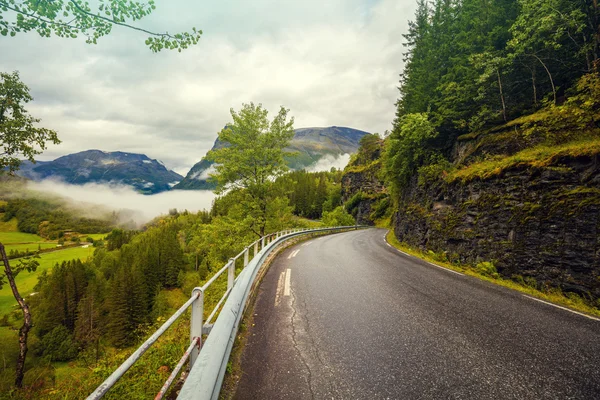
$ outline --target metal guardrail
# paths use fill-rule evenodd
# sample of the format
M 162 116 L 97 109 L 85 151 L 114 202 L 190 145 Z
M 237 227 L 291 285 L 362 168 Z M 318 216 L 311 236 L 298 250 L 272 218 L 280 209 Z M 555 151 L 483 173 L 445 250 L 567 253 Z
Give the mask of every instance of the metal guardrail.
M 180 316 L 191 306 L 192 310 L 190 325 L 190 345 L 155 398 L 157 400 L 163 398 L 188 359 L 190 360 L 190 372 L 178 398 L 184 399 L 217 399 L 219 394 L 229 357 L 249 295 L 257 274 L 267 257 L 277 245 L 291 238 L 305 234 L 363 228 L 363 226 L 346 226 L 342 227 L 311 229 L 291 229 L 264 236 L 251 244 L 234 257 L 202 286 L 194 289 L 191 298 L 178 310 L 91 394 L 86 399 L 93 400 L 102 398 L 132 366 Z M 228 279 L 227 290 L 212 311 L 208 318 L 204 322 L 204 293 L 226 270 Z M 236 279 L 236 261 L 243 257 L 243 268 Z M 223 307 L 214 325 L 210 324 L 223 304 Z M 208 335 L 205 346 L 202 346 L 202 335 Z M 250 262 L 250 250 L 253 250 L 253 257 Z

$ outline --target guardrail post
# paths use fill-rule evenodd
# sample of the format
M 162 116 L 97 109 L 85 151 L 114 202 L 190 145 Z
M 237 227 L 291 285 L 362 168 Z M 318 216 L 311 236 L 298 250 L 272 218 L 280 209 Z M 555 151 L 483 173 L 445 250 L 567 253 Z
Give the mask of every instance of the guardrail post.
M 234 283 L 235 277 L 235 260 L 236 259 L 232 258 L 229 260 L 228 275 L 228 284 L 227 286 L 228 290 L 232 288 Z
M 244 257 L 244 267 L 246 267 L 248 265 L 249 261 L 249 247 L 247 247 L 245 248 Z
M 265 240 L 266 236 L 263 236 L 261 240 L 261 249 L 264 249 L 265 245 Z
M 201 288 L 198 287 L 193 289 L 191 297 L 198 296 L 196 300 L 192 304 L 190 327 L 190 343 L 196 338 L 198 338 L 198 344 L 193 349 L 190 356 L 190 370 L 199 354 L 202 344 L 203 313 L 204 311 L 204 295 Z
M 258 243 L 260 242 L 256 241 L 254 244 L 254 250 L 253 257 L 257 257 L 256 256 L 258 252 Z

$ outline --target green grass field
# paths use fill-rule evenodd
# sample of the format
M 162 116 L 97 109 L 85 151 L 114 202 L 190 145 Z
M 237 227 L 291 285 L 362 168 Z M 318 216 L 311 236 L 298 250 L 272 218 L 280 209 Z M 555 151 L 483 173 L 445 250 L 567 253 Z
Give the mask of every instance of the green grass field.
M 33 292 L 33 288 L 37 284 L 38 276 L 42 271 L 50 269 L 57 263 L 74 259 L 80 259 L 84 260 L 91 256 L 95 249 L 91 246 L 87 248 L 78 247 L 61 250 L 54 252 L 41 254 L 39 261 L 40 265 L 35 272 L 31 273 L 25 271 L 20 273 L 15 280 L 19 289 L 21 296 L 25 297 Z M 9 285 L 5 285 L 0 291 L 0 316 L 10 312 L 12 308 L 16 303 Z M 12 260 L 12 265 L 16 264 L 17 260 Z
M 91 237 L 94 240 L 104 240 L 105 238 L 108 234 L 104 233 L 99 233 L 101 234 L 82 234 L 82 241 L 86 239 L 87 237 Z
M 11 250 L 20 251 L 27 251 L 25 250 L 33 251 L 37 251 L 39 247 L 40 249 L 56 248 L 58 243 L 54 242 L 39 242 L 37 243 L 15 244 L 9 244 L 5 245 L 6 250 L 8 254 Z
M 16 218 L 11 219 L 10 221 L 6 221 L 6 223 L 3 219 L 4 215 L 4 213 L 0 213 L 0 232 L 18 232 L 18 228 L 17 226 L 18 222 Z
M 19 243 L 31 243 L 44 242 L 43 238 L 37 235 L 33 234 L 18 232 L 0 232 L 0 242 L 4 244 Z

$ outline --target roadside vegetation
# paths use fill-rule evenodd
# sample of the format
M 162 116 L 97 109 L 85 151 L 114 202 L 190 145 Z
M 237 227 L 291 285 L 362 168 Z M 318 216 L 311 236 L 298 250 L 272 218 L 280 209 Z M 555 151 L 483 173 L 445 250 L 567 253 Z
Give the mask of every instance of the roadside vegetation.
M 116 215 L 109 213 L 101 220 L 79 218 L 76 205 L 71 205 L 68 212 L 59 199 L 44 200 L 34 196 L 7 197 L 4 207 L 4 226 L 31 231 L 27 233 L 17 231 L 0 233 L 4 241 L 16 243 L 27 240 L 33 243 L 64 244 L 58 251 L 36 255 L 37 269 L 33 272 L 22 271 L 14 280 L 30 309 L 33 321 L 22 389 L 13 387 L 17 337 L 16 330 L 22 323 L 22 315 L 7 285 L 0 292 L 0 316 L 3 322 L 0 332 L 7 340 L 0 345 L 0 355 L 8 361 L 0 370 L 0 390 L 14 398 L 78 399 L 91 393 L 148 336 L 188 299 L 194 287 L 200 286 L 230 259 L 261 235 L 284 229 L 328 225 L 353 225 L 354 221 L 341 204 L 341 171 L 310 173 L 303 171 L 288 172 L 282 155 L 290 136 L 291 125 L 284 122 L 287 111 L 281 111 L 272 124 L 266 123 L 267 114 L 261 106 L 246 105 L 240 113 L 232 112 L 233 121 L 221 134 L 221 140 L 232 143 L 226 154 L 212 154 L 222 167 L 217 173 L 223 195 L 216 199 L 211 210 L 193 213 L 173 209 L 137 230 L 116 226 Z M 109 394 L 106 398 L 145 398 L 155 395 L 189 343 L 189 316 L 184 316 Z M 269 149 L 272 165 L 264 168 L 256 181 L 238 181 L 239 172 L 255 163 L 263 164 L 265 149 Z M 261 128 L 253 133 L 259 146 L 239 145 L 231 134 L 249 125 L 262 127 L 276 126 L 282 129 Z M 227 280 L 223 275 L 206 294 L 205 318 L 226 290 Z M 85 247 L 65 249 L 66 243 L 86 243 Z M 109 233 L 93 233 L 99 226 L 103 232 L 106 225 L 112 228 Z

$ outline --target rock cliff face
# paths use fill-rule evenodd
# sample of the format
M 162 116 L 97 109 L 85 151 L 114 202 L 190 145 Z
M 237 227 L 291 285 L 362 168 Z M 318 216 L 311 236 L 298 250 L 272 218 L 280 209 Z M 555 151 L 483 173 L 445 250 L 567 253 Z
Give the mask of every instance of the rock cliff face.
M 385 193 L 385 188 L 383 184 L 374 172 L 379 170 L 379 164 L 373 168 L 369 170 L 351 172 L 345 172 L 342 178 L 342 199 L 344 203 L 350 202 L 350 211 L 356 219 L 357 224 L 364 225 L 374 225 L 374 219 L 372 216 L 374 206 L 380 199 L 381 195 Z
M 419 186 L 416 180 L 404 194 L 394 218 L 394 231 L 399 240 L 425 249 L 446 253 L 448 259 L 473 264 L 484 261 L 493 261 L 501 275 L 544 287 L 558 287 L 567 292 L 573 292 L 591 299 L 600 299 L 600 155 L 562 157 L 543 167 L 515 167 L 489 179 L 467 182 L 455 181 L 450 183 L 441 181 Z
M 355 217 L 357 224 L 366 225 L 374 225 L 374 219 L 382 217 L 378 214 L 383 201 L 388 201 L 386 189 L 380 175 L 381 167 L 381 161 L 380 157 L 383 146 L 383 141 L 375 136 L 363 140 L 357 154 L 353 157 L 344 171 L 341 184 L 342 190 L 342 200 L 349 212 Z

